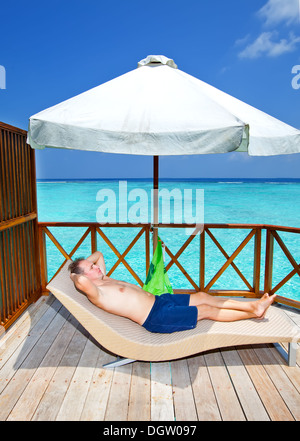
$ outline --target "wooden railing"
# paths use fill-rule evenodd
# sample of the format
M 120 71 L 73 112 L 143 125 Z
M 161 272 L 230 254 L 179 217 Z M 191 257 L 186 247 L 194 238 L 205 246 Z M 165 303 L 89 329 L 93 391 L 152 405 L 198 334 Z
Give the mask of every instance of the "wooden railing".
M 170 261 L 165 260 L 167 272 L 171 270 L 174 265 L 188 282 L 189 288 L 179 288 L 173 283 L 174 292 L 195 292 L 200 290 L 215 295 L 221 295 L 240 296 L 256 298 L 261 296 L 263 292 L 275 293 L 281 288 L 295 275 L 300 276 L 300 267 L 280 235 L 282 232 L 296 235 L 300 234 L 300 228 L 295 228 L 267 225 L 233 224 L 205 224 L 201 230 L 192 228 L 176 252 L 171 251 L 168 239 L 167 231 L 172 234 L 172 242 L 177 233 L 188 226 L 183 224 L 159 224 L 159 234 L 165 246 L 165 252 Z M 99 223 L 81 222 L 77 223 L 53 222 L 39 222 L 39 240 L 40 246 L 42 291 L 46 293 L 46 286 L 48 282 L 47 265 L 46 238 L 57 248 L 64 258 L 63 262 L 58 266 L 52 277 L 54 277 L 66 261 L 77 256 L 80 248 L 85 239 L 90 240 L 89 252 L 94 252 L 97 248 L 97 238 L 101 238 L 117 259 L 109 269 L 109 277 L 122 264 L 137 283 L 142 287 L 149 268 L 151 257 L 151 232 L 152 228 L 150 224 L 108 224 L 102 227 Z M 74 245 L 71 251 L 67 252 L 60 242 L 54 237 L 53 229 L 58 228 L 85 228 L 85 232 Z M 275 241 L 286 257 L 291 267 L 289 272 L 273 287 L 274 247 Z M 134 228 L 138 231 L 123 252 L 117 250 L 120 246 L 120 239 L 114 244 L 105 231 L 117 228 L 123 229 L 122 246 L 127 236 L 128 228 Z M 220 278 L 228 268 L 232 268 L 245 287 L 244 289 L 231 287 L 214 288 L 215 283 L 220 283 Z M 185 267 L 185 263 L 181 261 L 185 251 L 195 240 L 199 241 L 190 258 L 197 267 L 197 280 Z M 139 273 L 132 268 L 128 254 L 141 239 L 144 238 L 143 255 L 139 256 L 140 260 Z M 251 280 L 244 275 L 241 269 L 243 263 L 237 263 L 237 258 L 247 248 L 247 270 L 249 274 L 249 260 L 251 269 Z M 300 308 L 300 302 L 282 295 L 277 295 L 277 302 L 298 308 Z M 227 247 L 232 244 L 234 230 L 242 230 L 244 237 L 240 243 L 234 245 L 234 249 L 229 252 Z M 212 276 L 208 274 L 216 264 L 215 251 L 219 252 L 225 260 Z M 222 246 L 217 236 L 217 231 L 227 235 Z M 206 248 L 210 240 L 210 250 Z M 249 245 L 252 240 L 252 244 L 249 250 Z

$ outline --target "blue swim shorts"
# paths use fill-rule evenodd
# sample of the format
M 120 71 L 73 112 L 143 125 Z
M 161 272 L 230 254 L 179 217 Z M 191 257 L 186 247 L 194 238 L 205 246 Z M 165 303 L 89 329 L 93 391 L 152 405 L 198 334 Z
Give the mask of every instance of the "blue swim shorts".
M 198 311 L 196 306 L 189 306 L 190 295 L 184 294 L 171 294 L 167 293 L 159 296 L 156 296 L 154 304 L 146 320 L 142 326 L 150 332 L 163 333 L 169 333 L 191 329 L 195 328 L 197 323 Z

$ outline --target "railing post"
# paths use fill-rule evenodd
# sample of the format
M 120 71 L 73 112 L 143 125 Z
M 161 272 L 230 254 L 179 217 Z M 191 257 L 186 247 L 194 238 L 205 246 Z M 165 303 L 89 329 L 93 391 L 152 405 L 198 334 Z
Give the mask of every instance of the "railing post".
M 146 267 L 146 277 L 147 277 L 150 266 L 150 225 L 147 225 L 145 228 L 145 249 Z
M 95 253 L 93 252 L 97 251 L 97 246 L 96 231 L 96 227 L 92 226 L 91 229 L 91 253 Z
M 200 291 L 202 291 L 203 293 L 205 286 L 205 226 L 200 234 L 200 260 L 199 279 Z
M 265 266 L 265 275 L 264 292 L 271 293 L 272 287 L 272 282 L 273 260 L 274 241 L 274 237 L 272 234 L 271 230 L 267 227 L 266 241 L 266 245 Z
M 261 255 L 261 228 L 257 228 L 256 231 L 255 235 L 254 256 L 253 277 L 253 287 L 255 295 L 258 295 L 260 290 L 260 275 Z
M 41 292 L 42 294 L 46 292 L 46 287 L 48 278 L 47 271 L 47 262 L 46 241 L 46 235 L 44 229 L 45 228 L 39 227 L 38 231 L 39 237 L 39 252 L 40 258 L 41 278 Z

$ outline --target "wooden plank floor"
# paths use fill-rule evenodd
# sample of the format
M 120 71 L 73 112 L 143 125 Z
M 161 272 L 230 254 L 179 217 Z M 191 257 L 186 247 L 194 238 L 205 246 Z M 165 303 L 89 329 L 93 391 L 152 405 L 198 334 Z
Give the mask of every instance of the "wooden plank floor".
M 137 362 L 113 369 L 103 369 L 102 365 L 114 359 L 113 355 L 106 353 L 56 299 L 52 295 L 42 298 L 28 308 L 18 320 L 0 339 L 0 421 L 43 420 L 154 421 L 188 421 L 205 420 L 214 421 L 223 420 L 227 421 L 260 420 L 289 421 L 300 420 L 300 351 L 297 352 L 297 367 L 288 367 L 273 345 L 259 345 L 210 351 L 187 359 L 160 363 L 147 363 Z M 300 326 L 300 313 L 286 308 L 285 312 Z

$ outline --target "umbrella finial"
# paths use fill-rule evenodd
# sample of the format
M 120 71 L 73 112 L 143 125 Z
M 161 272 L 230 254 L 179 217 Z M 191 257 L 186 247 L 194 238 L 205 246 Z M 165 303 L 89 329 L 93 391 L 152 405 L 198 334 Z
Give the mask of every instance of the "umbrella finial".
M 148 65 L 159 65 L 159 64 L 163 65 L 167 65 L 170 67 L 177 69 L 177 66 L 173 60 L 165 56 L 161 55 L 148 55 L 146 58 L 138 62 L 138 67 L 142 67 Z

